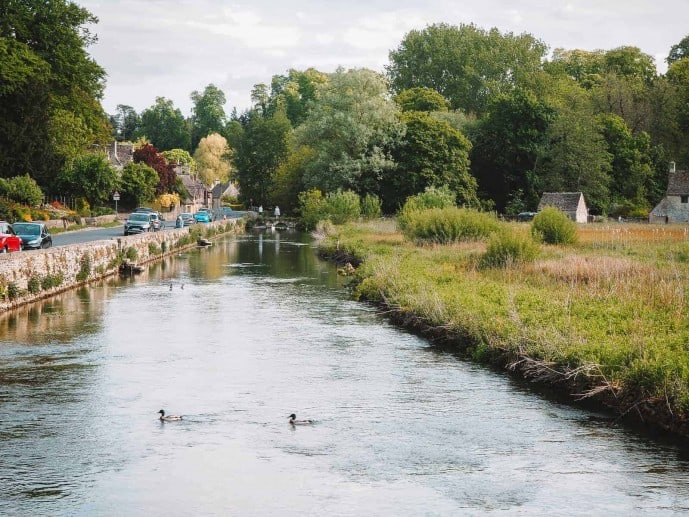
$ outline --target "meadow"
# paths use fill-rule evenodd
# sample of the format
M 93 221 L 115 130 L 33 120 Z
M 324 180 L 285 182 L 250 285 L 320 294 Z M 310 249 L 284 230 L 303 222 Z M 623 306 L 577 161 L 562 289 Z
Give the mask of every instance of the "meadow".
M 433 342 L 453 349 L 474 360 L 499 365 L 528 378 L 561 389 L 574 399 L 596 400 L 623 417 L 689 436 L 689 297 L 687 291 L 689 271 L 689 228 L 679 225 L 599 223 L 576 226 L 576 243 L 565 245 L 539 244 L 535 259 L 499 267 L 484 267 L 488 239 L 480 238 L 442 244 L 415 242 L 404 236 L 394 219 L 334 226 L 320 245 L 324 254 L 352 261 L 359 266 L 347 282 L 356 298 L 380 305 L 397 322 L 428 336 Z M 530 240 L 530 223 L 500 223 L 502 233 Z

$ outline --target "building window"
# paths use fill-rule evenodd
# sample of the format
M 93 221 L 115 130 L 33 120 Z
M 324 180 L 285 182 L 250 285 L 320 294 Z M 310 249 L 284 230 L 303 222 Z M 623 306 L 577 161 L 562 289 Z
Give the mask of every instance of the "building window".
M 689 203 L 689 195 L 682 195 L 681 198 L 681 203 Z

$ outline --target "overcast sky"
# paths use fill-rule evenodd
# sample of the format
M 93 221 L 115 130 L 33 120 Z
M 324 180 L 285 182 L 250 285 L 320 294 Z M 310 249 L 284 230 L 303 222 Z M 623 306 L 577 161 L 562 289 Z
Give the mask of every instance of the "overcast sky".
M 251 88 L 258 83 L 270 84 L 271 77 L 293 68 L 300 70 L 312 67 L 324 72 L 332 72 L 340 65 L 346 68 L 366 67 L 383 72 L 390 50 L 396 49 L 407 32 L 441 22 L 457 25 L 472 23 L 483 29 L 498 28 L 501 32 L 530 33 L 551 48 L 607 50 L 624 45 L 635 46 L 654 57 L 660 73 L 666 70 L 664 60 L 671 47 L 689 33 L 689 0 L 341 0 L 337 1 L 315 0 L 276 1 L 272 0 L 74 0 L 100 19 L 92 29 L 100 40 L 87 50 L 108 73 L 103 106 L 111 115 L 119 103 L 131 106 L 139 113 L 153 104 L 158 95 L 172 100 L 185 116 L 190 114 L 192 90 L 202 91 L 211 82 L 223 90 L 227 98 L 226 113 L 236 107 L 240 112 L 249 107 Z

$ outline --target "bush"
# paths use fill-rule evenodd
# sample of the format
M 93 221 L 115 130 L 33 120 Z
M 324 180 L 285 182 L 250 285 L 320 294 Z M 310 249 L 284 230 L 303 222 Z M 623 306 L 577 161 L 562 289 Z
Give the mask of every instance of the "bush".
M 92 267 L 91 257 L 89 253 L 84 253 L 80 261 L 80 269 L 76 276 L 76 280 L 80 282 L 86 281 L 89 277 L 91 273 L 91 265 Z
M 304 226 L 306 230 L 310 230 L 316 227 L 317 223 L 321 220 L 325 218 L 326 210 L 326 202 L 320 190 L 316 189 L 312 189 L 307 191 L 302 192 L 298 195 L 299 203 L 299 209 Z
M 531 227 L 531 232 L 535 239 L 548 244 L 570 244 L 576 242 L 576 225 L 565 213 L 554 207 L 544 207 L 534 218 Z
M 327 215 L 334 224 L 341 224 L 358 219 L 361 214 L 361 206 L 359 196 L 354 192 L 350 190 L 345 191 L 340 190 L 327 194 L 325 201 Z
M 530 236 L 503 231 L 500 231 L 493 234 L 490 238 L 487 249 L 481 260 L 482 267 L 508 267 L 534 261 L 539 252 L 538 246 Z
M 408 197 L 398 215 L 398 223 L 403 232 L 411 213 L 434 208 L 441 209 L 447 208 L 455 206 L 455 193 L 451 191 L 447 186 L 439 188 L 433 187 L 427 187 L 423 193 Z
M 124 255 L 126 259 L 132 262 L 136 261 L 136 260 L 138 256 L 137 250 L 133 247 L 128 247 L 126 250 Z
M 361 215 L 366 219 L 375 219 L 381 217 L 382 213 L 382 203 L 378 196 L 371 194 L 366 194 L 361 201 Z
M 42 202 L 44 197 L 43 193 L 35 180 L 27 174 L 23 176 L 19 176 L 7 179 L 0 179 L 0 196 L 15 202 L 30 206 L 39 206 Z
M 441 209 L 437 208 L 422 210 L 415 210 L 405 214 L 405 222 L 402 229 L 406 237 L 417 242 L 423 242 L 444 244 L 463 241 L 479 240 L 488 236 L 499 229 L 499 223 L 494 215 L 477 211 L 472 209 L 462 209 L 455 207 Z
M 41 289 L 41 282 L 40 278 L 36 275 L 32 275 L 29 279 L 27 284 L 27 288 L 29 293 L 34 295 L 40 293 Z

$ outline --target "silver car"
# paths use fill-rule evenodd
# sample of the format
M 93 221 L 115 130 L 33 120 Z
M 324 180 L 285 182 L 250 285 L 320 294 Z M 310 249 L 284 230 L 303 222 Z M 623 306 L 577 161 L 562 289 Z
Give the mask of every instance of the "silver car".
M 124 236 L 152 231 L 154 230 L 151 214 L 142 212 L 132 212 L 129 216 L 124 225 Z

